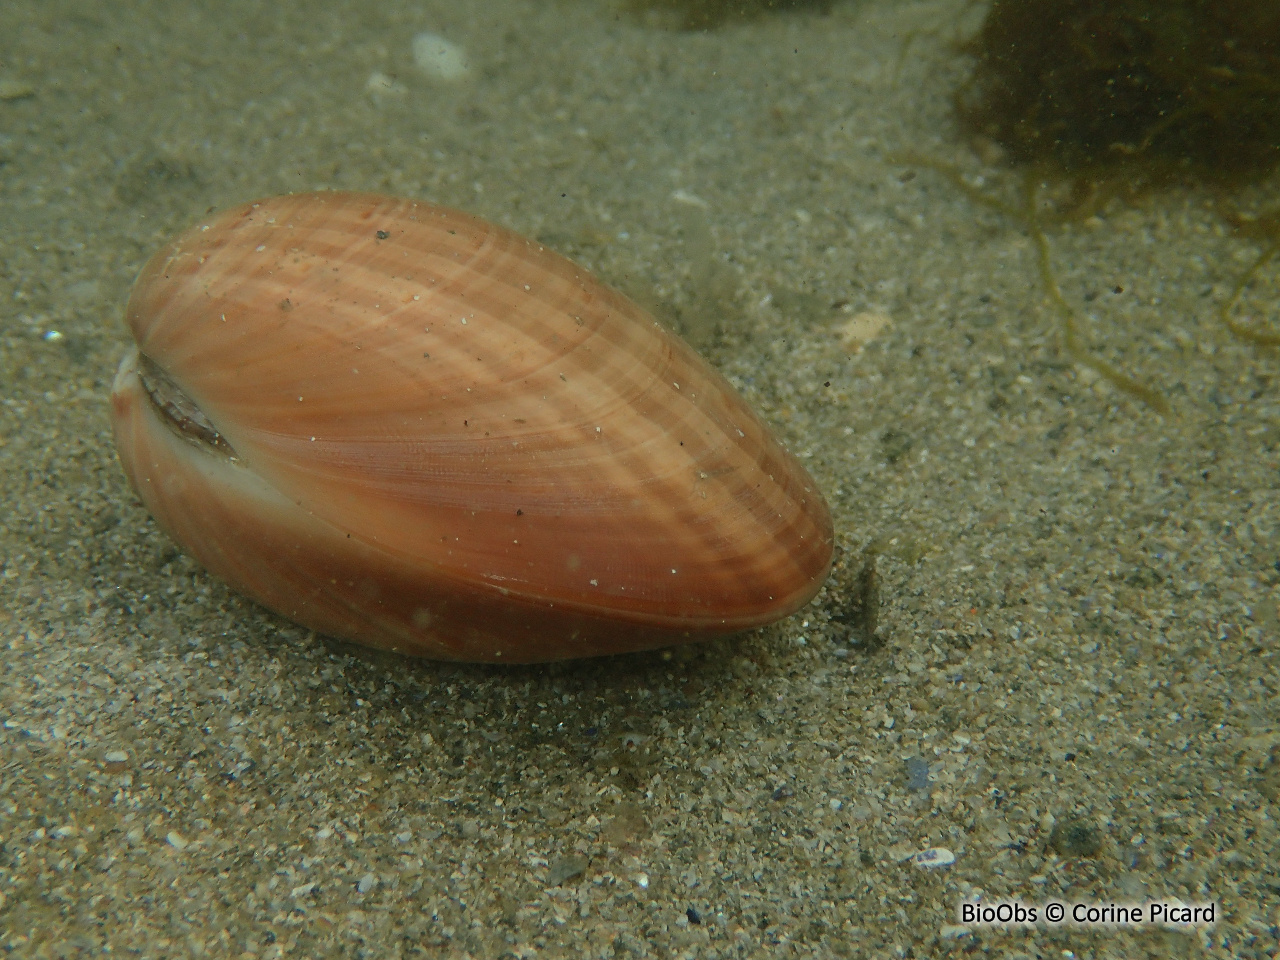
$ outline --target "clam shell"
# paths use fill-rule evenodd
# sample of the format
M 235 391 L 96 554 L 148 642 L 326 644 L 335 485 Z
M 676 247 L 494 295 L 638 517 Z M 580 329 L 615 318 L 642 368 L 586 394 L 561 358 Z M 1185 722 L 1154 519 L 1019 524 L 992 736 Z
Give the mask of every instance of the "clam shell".
M 723 635 L 768 623 L 797 610 L 818 591 L 829 569 L 833 541 L 830 514 L 813 480 L 721 376 L 641 309 L 572 262 L 514 233 L 458 211 L 406 199 L 338 192 L 281 196 L 243 205 L 203 220 L 156 255 L 141 272 L 126 311 L 136 346 L 120 365 L 113 391 L 113 419 L 120 458 L 135 490 L 162 527 L 209 570 L 273 610 L 324 634 L 438 659 L 526 662 L 613 653 Z

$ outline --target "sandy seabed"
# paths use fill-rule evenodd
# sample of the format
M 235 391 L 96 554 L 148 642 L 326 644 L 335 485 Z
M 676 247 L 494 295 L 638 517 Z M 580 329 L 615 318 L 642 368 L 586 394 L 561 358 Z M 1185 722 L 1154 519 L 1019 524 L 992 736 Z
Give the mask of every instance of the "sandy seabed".
M 0 578 L 0 950 L 10 956 L 271 957 L 894 957 L 984 954 L 1036 957 L 1275 956 L 1280 922 L 1277 628 L 1280 412 L 1275 355 L 1231 336 L 1217 313 L 1258 249 L 1230 233 L 1207 194 L 1172 190 L 1049 232 L 1054 269 L 1090 350 L 1157 389 L 1173 410 L 1164 417 L 1064 355 L 1026 227 L 974 202 L 919 156 L 954 166 L 994 195 L 1011 195 L 1018 181 L 959 143 L 949 104 L 969 65 L 955 43 L 982 13 L 961 1 L 845 0 L 828 15 L 791 15 L 694 35 L 655 29 L 598 0 L 261 4 L 7 0 L 0 40 L 0 305 Z M 228 591 L 161 535 L 128 488 L 113 453 L 106 396 L 127 337 L 119 316 L 133 276 L 165 238 L 209 209 L 276 192 L 329 187 L 380 190 L 465 207 L 572 255 L 682 328 L 805 460 L 835 512 L 839 551 L 831 582 L 808 609 L 768 630 L 713 645 L 593 662 L 506 669 L 409 662 L 311 635 Z M 1047 905 L 1149 903 L 1214 905 L 1213 926 L 1075 926 L 1042 918 Z M 414 65 L 412 38 L 432 30 L 466 51 L 469 77 L 442 82 Z M 962 904 L 979 902 L 1039 908 L 1037 923 L 1002 927 L 962 923 Z M 1274 312 L 1280 280 L 1264 271 L 1240 307 L 1244 317 Z

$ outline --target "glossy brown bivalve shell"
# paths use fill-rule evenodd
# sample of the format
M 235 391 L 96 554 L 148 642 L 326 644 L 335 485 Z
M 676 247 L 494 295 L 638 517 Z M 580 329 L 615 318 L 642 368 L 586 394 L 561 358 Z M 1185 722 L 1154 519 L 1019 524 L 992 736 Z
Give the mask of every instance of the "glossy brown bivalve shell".
M 211 216 L 159 252 L 141 272 L 126 312 L 137 345 L 120 366 L 112 398 L 119 457 L 134 488 L 164 529 L 210 570 L 266 606 L 317 631 L 411 654 L 445 659 L 526 662 L 612 653 L 716 636 L 761 625 L 795 611 L 815 595 L 828 571 L 832 549 L 831 516 L 812 479 L 718 374 L 637 306 L 561 255 L 467 214 L 410 200 L 351 193 L 311 193 L 267 199 Z

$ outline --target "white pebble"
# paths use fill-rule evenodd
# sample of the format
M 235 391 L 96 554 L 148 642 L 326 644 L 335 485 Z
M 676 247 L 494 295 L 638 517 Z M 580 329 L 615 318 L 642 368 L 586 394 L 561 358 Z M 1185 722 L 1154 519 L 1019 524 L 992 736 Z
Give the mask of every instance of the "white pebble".
M 412 43 L 413 58 L 418 68 L 434 79 L 449 82 L 459 81 L 467 77 L 470 72 L 467 56 L 461 47 L 437 34 L 429 32 L 421 32 L 414 37 Z
M 25 99 L 35 95 L 36 89 L 32 84 L 18 80 L 6 78 L 0 80 L 0 101 L 13 101 Z
M 910 858 L 915 865 L 924 869 L 931 869 L 949 866 L 955 862 L 957 856 L 950 850 L 943 847 L 934 847 L 917 852 Z
M 359 894 L 367 894 L 375 887 L 377 880 L 374 874 L 370 873 L 366 873 L 359 880 L 355 886 Z
M 365 86 L 366 92 L 376 96 L 387 95 L 401 95 L 407 92 L 407 88 L 388 75 L 379 71 L 375 71 L 370 74 Z

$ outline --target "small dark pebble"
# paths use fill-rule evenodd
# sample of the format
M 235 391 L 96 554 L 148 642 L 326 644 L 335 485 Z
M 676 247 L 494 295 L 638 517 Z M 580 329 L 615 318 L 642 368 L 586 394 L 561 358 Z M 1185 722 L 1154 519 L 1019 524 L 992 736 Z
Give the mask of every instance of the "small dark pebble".
M 772 794 L 772 799 L 775 801 L 786 799 L 794 796 L 793 790 L 788 785 L 784 784 L 777 787 Z
M 690 923 L 695 925 L 699 925 L 702 923 L 702 919 L 698 911 L 693 906 L 686 909 L 686 915 Z
M 907 777 L 907 790 L 928 794 L 931 789 L 931 782 L 929 774 L 929 764 L 924 760 L 918 757 L 910 757 L 904 761 Z

